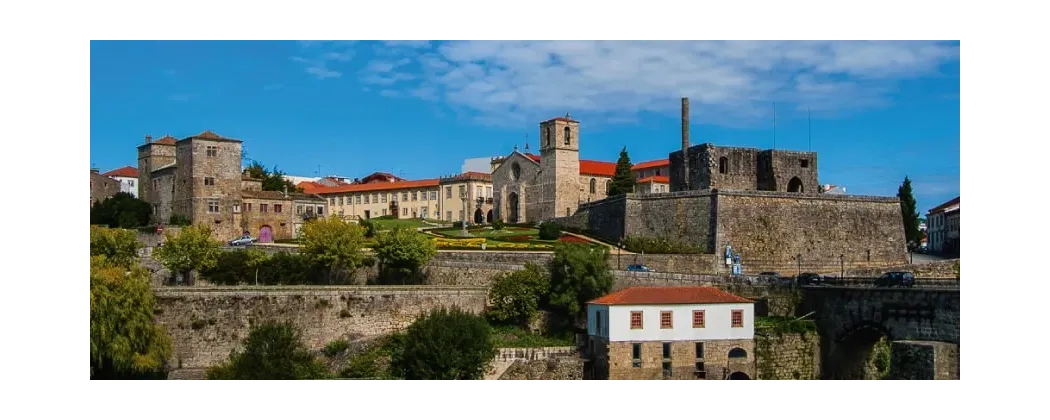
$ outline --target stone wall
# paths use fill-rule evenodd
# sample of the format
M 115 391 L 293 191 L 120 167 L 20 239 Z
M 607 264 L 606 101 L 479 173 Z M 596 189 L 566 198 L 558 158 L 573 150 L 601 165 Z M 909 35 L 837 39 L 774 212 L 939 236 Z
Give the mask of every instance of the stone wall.
M 511 365 L 498 379 L 503 380 L 583 380 L 584 363 L 579 357 L 571 356 L 562 356 L 548 359 L 526 360 L 515 360 Z
M 888 379 L 921 380 L 960 380 L 960 365 L 958 344 L 926 341 L 894 341 L 891 345 L 890 375 Z
M 156 322 L 166 327 L 173 340 L 173 354 L 170 369 L 204 368 L 224 361 L 248 334 L 251 325 L 267 320 L 289 321 L 300 328 L 304 342 L 311 349 L 321 349 L 329 342 L 343 338 L 378 336 L 400 330 L 411 324 L 418 315 L 438 307 L 456 306 L 475 313 L 482 312 L 487 302 L 487 288 L 423 286 L 365 286 L 283 287 L 263 287 L 159 288 L 154 290 L 157 297 Z
M 728 245 L 741 255 L 741 261 L 747 273 L 770 271 L 794 274 L 800 267 L 803 272 L 834 272 L 844 267 L 884 267 L 906 263 L 906 251 L 899 203 L 896 198 L 833 195 L 819 195 L 765 192 L 720 191 L 717 198 L 717 228 L 714 240 L 720 250 Z
M 689 192 L 644 195 L 639 195 L 629 198 L 626 211 L 629 216 L 626 221 L 624 236 L 631 237 L 663 238 L 700 247 L 710 252 L 716 249 L 713 234 L 716 222 L 712 210 L 718 199 L 708 191 L 689 191 Z
M 911 264 L 880 268 L 861 268 L 846 270 L 846 276 L 851 277 L 877 277 L 886 272 L 897 271 L 901 271 L 912 272 L 916 278 L 943 279 L 956 279 L 960 277 L 960 259 L 951 259 L 949 260 L 938 261 L 919 264 Z
M 112 178 L 101 175 L 94 170 L 90 171 L 90 194 L 91 206 L 96 202 L 100 202 L 120 192 L 120 182 Z
M 671 341 L 670 357 L 665 359 L 663 353 L 663 343 L 658 341 L 640 342 L 641 348 L 640 366 L 634 368 L 632 359 L 634 342 L 608 342 L 607 354 L 608 372 L 608 379 L 614 380 L 695 379 L 725 379 L 732 372 L 743 372 L 754 380 L 754 340 L 709 340 L 703 342 L 703 354 L 697 354 L 697 343 L 692 341 Z M 733 348 L 741 348 L 747 353 L 746 357 L 730 359 L 728 355 Z M 665 376 L 663 364 L 666 359 L 670 363 L 669 376 Z M 703 374 L 698 374 L 698 363 L 703 363 Z M 595 370 L 602 371 L 604 366 Z
M 631 195 L 619 195 L 592 202 L 581 204 L 572 216 L 553 218 L 552 222 L 580 231 L 607 241 L 611 243 L 616 243 L 624 236 L 628 206 L 628 200 Z
M 820 378 L 820 337 L 815 333 L 787 333 L 779 334 L 769 331 L 756 330 L 755 339 L 756 368 L 758 379 L 769 380 L 812 380 Z

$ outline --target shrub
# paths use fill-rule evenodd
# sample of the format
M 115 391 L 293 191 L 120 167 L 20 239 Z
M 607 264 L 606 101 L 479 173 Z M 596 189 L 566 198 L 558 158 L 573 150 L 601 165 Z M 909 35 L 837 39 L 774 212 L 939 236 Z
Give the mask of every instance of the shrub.
M 215 266 L 222 251 L 219 249 L 220 243 L 211 238 L 211 229 L 205 225 L 184 227 L 176 236 L 169 232 L 165 234 L 165 244 L 154 252 L 154 256 L 170 270 L 177 273 L 187 274 L 192 271 L 203 272 Z
M 91 257 L 90 276 L 90 378 L 95 379 L 123 379 L 163 377 L 165 364 L 171 353 L 171 340 L 163 326 L 154 323 L 155 300 L 147 271 L 137 267 L 128 267 L 114 264 L 103 255 Z
M 169 225 L 178 226 L 188 226 L 192 223 L 189 217 L 181 214 L 172 214 L 169 219 Z
M 90 218 L 91 224 L 103 225 L 113 228 L 133 228 L 148 225 L 151 209 L 150 204 L 125 192 L 120 192 L 99 202 L 93 203 L 90 209 Z
M 449 309 L 435 309 L 417 319 L 407 330 L 403 338 L 394 348 L 391 355 L 390 372 L 394 376 L 412 380 L 439 380 L 478 379 L 482 377 L 496 353 L 489 326 L 482 317 L 455 308 Z
M 497 276 L 490 290 L 489 297 L 491 304 L 487 311 L 488 317 L 494 321 L 502 323 L 509 323 L 522 326 L 527 325 L 535 316 L 541 304 L 545 301 L 549 286 L 549 280 L 544 272 L 537 266 L 528 262 L 523 270 L 501 274 Z
M 255 379 L 270 380 L 293 379 L 322 379 L 328 377 L 326 367 L 316 359 L 302 343 L 299 331 L 289 323 L 267 322 L 252 329 L 243 342 L 243 350 L 233 350 L 227 362 L 209 369 L 207 373 L 207 379 L 230 379 L 234 380 Z
M 539 238 L 543 240 L 557 240 L 561 235 L 561 230 L 557 224 L 553 223 L 542 223 L 539 229 Z
M 500 219 L 496 219 L 492 222 L 492 226 L 494 230 L 502 230 L 504 227 L 504 222 Z
M 397 228 L 392 231 L 381 233 L 378 237 L 374 253 L 380 264 L 381 273 L 386 281 L 399 281 L 404 284 L 406 278 L 414 278 L 422 268 L 436 254 L 436 244 L 428 238 L 411 230 Z
M 349 348 L 349 342 L 344 339 L 340 339 L 331 342 L 326 345 L 322 351 L 324 355 L 331 358 L 345 351 Z
M 375 222 L 369 219 L 361 219 L 358 224 L 366 230 L 364 236 L 367 238 L 372 238 L 376 236 L 377 230 Z
M 130 267 L 137 256 L 137 252 L 140 245 L 137 239 L 135 232 L 131 230 L 109 228 L 94 226 L 90 226 L 90 256 L 103 256 L 109 263 L 125 267 Z
M 609 292 L 614 280 L 608 265 L 608 250 L 604 247 L 596 248 L 585 245 L 566 243 L 558 243 L 555 247 L 554 256 L 549 264 L 550 281 L 549 296 L 550 306 L 571 317 L 579 315 L 585 303 Z
M 452 227 L 458 229 L 462 229 L 463 227 L 463 222 L 461 221 L 455 221 L 454 223 L 453 221 Z
M 668 240 L 664 238 L 642 237 L 627 237 L 624 241 L 624 248 L 631 252 L 639 253 L 662 254 L 691 254 L 706 253 L 705 247 L 699 246 Z
M 333 271 L 340 268 L 349 270 L 353 270 L 365 264 L 365 257 L 361 252 L 364 242 L 365 229 L 358 225 L 346 222 L 336 217 L 329 217 L 322 219 L 315 219 L 308 222 L 302 227 L 301 244 L 301 252 L 314 262 Z

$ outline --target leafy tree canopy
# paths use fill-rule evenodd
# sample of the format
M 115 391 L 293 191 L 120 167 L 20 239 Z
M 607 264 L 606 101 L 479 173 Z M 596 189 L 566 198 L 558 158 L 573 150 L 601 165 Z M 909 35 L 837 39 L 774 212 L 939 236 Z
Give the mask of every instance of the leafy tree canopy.
M 272 170 L 266 169 L 262 164 L 257 161 L 252 161 L 251 165 L 245 168 L 245 172 L 251 177 L 262 181 L 262 190 L 267 191 L 283 191 L 286 187 L 289 192 L 303 192 L 302 188 L 297 188 L 291 181 L 284 178 L 284 173 L 275 166 Z
M 171 353 L 171 340 L 163 327 L 154 323 L 153 319 L 155 303 L 147 271 L 139 267 L 131 267 L 110 261 L 105 254 L 91 256 L 90 281 L 90 347 L 92 379 L 119 379 L 156 378 L 163 375 L 166 362 Z
M 436 245 L 428 238 L 412 230 L 397 228 L 393 230 L 379 233 L 377 237 L 377 243 L 374 248 L 374 252 L 380 263 L 384 276 L 393 279 L 402 279 L 414 277 L 420 270 L 436 253 Z
M 289 323 L 270 321 L 254 327 L 243 342 L 243 348 L 232 351 L 227 362 L 209 369 L 206 378 L 216 380 L 279 380 L 302 379 L 324 379 L 329 376 L 325 365 L 314 357 L 302 342 L 300 332 Z
M 131 267 L 137 255 L 137 251 L 140 246 L 135 231 L 124 229 L 117 229 L 91 226 L 90 231 L 90 256 L 104 256 L 109 263 L 123 267 Z
M 597 298 L 607 293 L 611 290 L 614 280 L 608 265 L 608 250 L 604 247 L 599 249 L 580 244 L 560 243 L 555 245 L 555 253 L 549 264 L 550 280 L 549 302 L 552 307 L 560 310 L 567 316 L 578 316 L 587 301 Z
M 355 224 L 346 222 L 334 216 L 320 218 L 308 221 L 302 228 L 301 237 L 301 252 L 316 262 L 326 267 L 352 270 L 362 266 L 367 259 L 361 251 L 364 244 L 364 235 L 365 229 Z
M 501 323 L 509 323 L 525 327 L 535 316 L 540 306 L 547 297 L 549 285 L 549 279 L 539 266 L 528 262 L 523 270 L 500 274 L 494 281 L 489 294 L 491 305 L 487 310 L 488 316 L 494 321 Z
M 92 205 L 90 212 L 90 220 L 92 225 L 102 225 L 114 228 L 131 228 L 147 226 L 150 220 L 151 204 L 139 199 L 126 192 L 119 192 L 114 195 Z
M 218 260 L 221 243 L 211 238 L 211 229 L 205 225 L 195 225 L 182 228 L 180 232 L 176 234 L 169 230 L 165 232 L 165 244 L 153 251 L 153 256 L 170 270 L 177 272 L 202 271 L 214 267 Z
M 916 209 L 916 201 L 913 195 L 911 180 L 906 176 L 903 182 L 899 187 L 897 196 L 900 200 L 905 236 L 909 248 L 915 247 L 921 239 L 921 234 L 919 228 L 919 215 Z
M 446 309 L 442 308 L 433 310 L 417 319 L 407 330 L 401 343 L 395 347 L 391 355 L 390 369 L 393 376 L 408 379 L 437 380 L 478 379 L 482 377 L 496 352 L 487 322 L 480 316 L 463 311 L 458 308 Z

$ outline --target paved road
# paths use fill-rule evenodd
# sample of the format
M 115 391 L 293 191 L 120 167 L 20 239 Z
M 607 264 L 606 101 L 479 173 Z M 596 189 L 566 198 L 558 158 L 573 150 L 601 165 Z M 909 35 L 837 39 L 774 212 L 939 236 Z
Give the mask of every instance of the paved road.
M 943 257 L 927 254 L 913 253 L 911 257 L 914 264 L 923 264 L 940 261 L 948 259 Z

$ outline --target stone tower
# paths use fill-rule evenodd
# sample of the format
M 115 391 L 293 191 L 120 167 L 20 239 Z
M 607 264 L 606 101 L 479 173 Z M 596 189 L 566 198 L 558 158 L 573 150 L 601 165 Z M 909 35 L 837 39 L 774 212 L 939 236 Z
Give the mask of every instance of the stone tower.
M 178 163 L 175 173 L 173 212 L 189 217 L 194 224 L 208 224 L 218 237 L 235 237 L 242 232 L 237 217 L 241 203 L 241 160 L 242 142 L 236 139 L 226 138 L 207 130 L 199 134 L 178 141 L 176 145 L 176 154 Z
M 580 182 L 579 144 L 579 122 L 571 119 L 570 114 L 551 119 L 540 124 L 540 136 L 541 166 L 538 182 L 541 193 L 538 203 L 541 208 L 541 219 L 545 220 L 554 217 L 564 217 L 573 214 L 580 203 L 580 196 L 582 189 Z
M 157 206 L 161 200 L 157 195 L 157 191 L 154 191 L 153 172 L 158 169 L 170 166 L 176 163 L 175 138 L 169 136 L 153 141 L 152 137 L 147 135 L 145 139 L 145 143 L 137 147 L 139 176 L 138 181 L 138 197 L 154 206 L 153 217 L 157 216 Z M 153 222 L 167 223 L 167 220 L 157 219 Z

